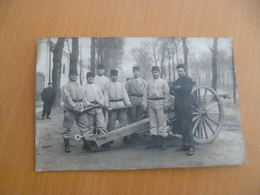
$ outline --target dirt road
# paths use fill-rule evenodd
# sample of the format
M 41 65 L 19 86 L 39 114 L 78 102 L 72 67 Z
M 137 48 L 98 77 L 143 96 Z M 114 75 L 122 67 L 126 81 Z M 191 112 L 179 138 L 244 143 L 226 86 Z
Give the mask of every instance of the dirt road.
M 138 141 L 134 144 L 123 144 L 122 138 L 115 140 L 110 149 L 99 148 L 93 153 L 82 150 L 83 143 L 76 141 L 72 136 L 70 140 L 72 153 L 64 153 L 64 144 L 62 134 L 62 128 L 63 112 L 62 108 L 52 111 L 52 120 L 41 120 L 41 112 L 36 113 L 36 171 L 51 171 L 74 170 L 111 170 L 134 169 L 166 168 L 181 167 L 215 166 L 230 165 L 236 165 L 245 163 L 245 154 L 244 145 L 239 116 L 239 110 L 237 105 L 233 105 L 229 100 L 223 100 L 225 117 L 223 125 L 220 134 L 212 143 L 203 145 L 195 145 L 196 151 L 193 156 L 187 156 L 185 152 L 176 152 L 176 148 L 181 145 L 181 139 L 177 137 L 168 137 L 167 142 L 168 149 L 164 151 L 158 148 L 150 149 L 145 149 L 147 143 L 143 141 Z M 80 133 L 75 123 L 72 130 L 73 135 Z

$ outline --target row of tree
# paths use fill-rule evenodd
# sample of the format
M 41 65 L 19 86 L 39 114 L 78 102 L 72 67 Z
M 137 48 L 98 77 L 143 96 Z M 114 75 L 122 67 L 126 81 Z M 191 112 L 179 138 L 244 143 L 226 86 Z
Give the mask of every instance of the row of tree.
M 91 53 L 90 58 L 90 64 L 89 69 L 93 72 L 95 72 L 97 64 L 101 63 L 105 65 L 106 69 L 104 70 L 106 75 L 110 69 L 114 69 L 121 64 L 124 54 L 124 38 L 96 38 L 92 37 L 91 40 L 91 44 L 90 49 Z M 60 106 L 60 83 L 61 79 L 62 57 L 62 53 L 64 48 L 65 40 L 68 45 L 68 49 L 70 56 L 70 70 L 77 70 L 78 65 L 79 63 L 81 70 L 83 65 L 82 56 L 79 60 L 79 53 L 83 54 L 79 50 L 79 38 L 71 38 L 72 47 L 70 51 L 69 38 L 58 38 L 53 50 L 52 49 L 53 55 L 53 66 L 52 75 L 53 87 L 57 94 L 56 99 L 53 106 Z M 83 85 L 81 74 L 80 76 L 80 84 Z M 80 69 L 79 74 L 83 73 Z
M 136 65 L 142 67 L 143 70 L 149 70 L 153 66 L 159 66 L 161 71 L 160 76 L 170 82 L 177 80 L 175 68 L 178 64 L 184 64 L 187 68 L 187 73 L 196 80 L 198 84 L 204 84 L 211 85 L 215 90 L 219 87 L 233 86 L 233 91 L 234 101 L 236 98 L 236 85 L 234 64 L 233 55 L 233 50 L 232 52 L 231 61 L 226 51 L 218 50 L 218 38 L 214 38 L 213 41 L 212 47 L 209 46 L 209 52 L 203 54 L 199 60 L 194 58 L 188 47 L 189 43 L 189 39 L 185 38 L 165 38 L 162 37 L 150 39 L 150 41 L 142 42 L 140 47 L 133 48 L 130 53 Z M 124 54 L 125 38 L 100 38 L 92 37 L 90 47 L 90 56 L 88 69 L 95 73 L 97 64 L 101 63 L 105 65 L 105 74 L 108 75 L 108 71 L 119 67 L 123 64 Z M 52 76 L 53 86 L 57 93 L 55 105 L 59 105 L 60 95 L 60 87 L 62 60 L 62 52 L 64 48 L 65 40 L 67 43 L 70 56 L 70 70 L 76 70 L 79 64 L 82 69 L 83 63 L 79 43 L 79 38 L 58 38 L 53 50 L 53 65 Z M 150 76 L 150 71 L 142 71 L 141 75 L 144 79 L 148 80 Z M 230 83 L 230 74 L 233 78 L 233 83 Z M 80 84 L 83 83 L 80 77 Z M 70 48 L 69 42 L 72 44 Z

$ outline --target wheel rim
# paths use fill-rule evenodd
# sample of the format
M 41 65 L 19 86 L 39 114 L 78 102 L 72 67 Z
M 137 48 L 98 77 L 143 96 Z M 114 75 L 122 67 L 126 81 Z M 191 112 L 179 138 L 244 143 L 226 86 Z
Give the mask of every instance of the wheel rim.
M 213 88 L 210 87 L 206 85 L 195 85 L 191 93 L 192 104 L 193 122 L 192 132 L 194 141 L 202 144 L 212 142 L 218 135 L 220 131 L 223 121 L 223 106 L 221 101 L 218 95 Z

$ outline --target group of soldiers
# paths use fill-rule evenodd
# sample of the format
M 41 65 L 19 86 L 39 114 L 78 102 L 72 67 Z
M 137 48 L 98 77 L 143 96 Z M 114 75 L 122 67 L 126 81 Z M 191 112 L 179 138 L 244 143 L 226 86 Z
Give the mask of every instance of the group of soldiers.
M 128 79 L 125 85 L 118 81 L 118 70 L 111 70 L 110 75 L 110 79 L 104 76 L 105 65 L 99 64 L 97 67 L 97 75 L 91 72 L 87 73 L 87 83 L 84 87 L 77 83 L 78 74 L 76 70 L 70 70 L 69 77 L 69 82 L 62 87 L 61 93 L 64 104 L 64 115 L 63 126 L 65 129 L 63 133 L 65 148 L 65 152 L 71 152 L 70 148 L 69 139 L 72 126 L 75 120 L 82 136 L 95 133 L 102 134 L 115 130 L 116 126 L 116 120 L 118 120 L 120 127 L 126 126 L 127 124 L 136 122 L 140 120 L 147 110 L 150 121 L 150 134 L 153 140 L 147 145 L 146 149 L 154 148 L 159 146 L 162 150 L 166 150 L 165 138 L 168 136 L 167 115 L 168 110 L 172 107 L 170 100 L 170 95 L 175 95 L 174 109 L 182 134 L 183 145 L 176 151 L 188 151 L 187 155 L 193 155 L 195 151 L 193 144 L 192 127 L 192 119 L 190 95 L 193 84 L 192 79 L 186 76 L 186 69 L 182 64 L 176 67 L 179 77 L 170 89 L 168 84 L 164 79 L 160 78 L 160 72 L 159 67 L 153 66 L 151 70 L 152 76 L 151 80 L 147 82 L 140 77 L 140 67 L 136 66 L 133 67 L 133 78 Z M 133 143 L 132 136 L 126 136 L 123 140 L 124 143 Z M 83 148 L 87 150 L 89 146 L 83 137 Z M 103 144 L 103 147 L 109 148 L 113 141 Z M 134 107 L 130 109 L 112 109 L 126 107 L 131 105 Z M 107 112 L 108 108 L 113 111 Z

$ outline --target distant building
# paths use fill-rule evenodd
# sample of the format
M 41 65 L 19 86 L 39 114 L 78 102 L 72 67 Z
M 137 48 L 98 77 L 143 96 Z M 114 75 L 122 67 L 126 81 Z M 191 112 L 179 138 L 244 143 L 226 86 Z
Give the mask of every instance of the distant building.
M 47 87 L 48 86 L 48 82 L 52 82 L 53 57 L 53 53 L 52 50 L 55 45 L 51 40 L 46 38 L 43 38 L 38 40 L 37 56 L 36 71 L 36 101 L 41 101 L 41 99 L 40 95 L 43 89 Z M 61 75 L 61 86 L 68 82 L 69 78 L 68 79 L 69 71 L 70 57 L 69 53 L 63 50 L 62 60 Z M 80 83 L 80 76 L 83 83 L 82 82 L 83 86 L 86 82 L 86 74 L 89 70 L 84 66 L 80 67 L 80 63 L 78 63 L 78 67 L 77 69 L 79 74 L 78 83 Z

